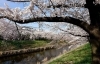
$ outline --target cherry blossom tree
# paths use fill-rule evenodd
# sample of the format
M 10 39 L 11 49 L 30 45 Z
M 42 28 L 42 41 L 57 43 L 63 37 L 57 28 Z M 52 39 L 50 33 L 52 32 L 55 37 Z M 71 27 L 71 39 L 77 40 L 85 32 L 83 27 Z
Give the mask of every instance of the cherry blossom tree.
M 93 58 L 92 64 L 100 64 L 100 18 L 99 20 L 100 14 L 99 15 L 100 11 L 100 0 L 10 0 L 8 1 L 19 2 L 30 2 L 29 6 L 28 6 L 23 9 L 18 8 L 12 9 L 6 4 L 5 3 L 6 7 L 7 8 L 0 8 L 0 18 L 5 18 L 10 20 L 14 22 L 20 23 L 21 24 L 33 22 L 39 21 L 40 22 L 44 22 L 42 21 L 49 22 L 59 22 L 59 21 L 61 22 L 70 23 L 77 26 L 81 28 L 88 33 L 88 39 L 91 45 L 92 50 L 92 54 Z M 59 29 L 62 30 L 64 29 Z M 83 11 L 85 12 L 82 12 Z
M 18 37 L 18 32 L 14 23 L 12 22 L 7 21 L 4 19 L 0 19 L 0 34 L 2 37 L 2 39 L 7 40 L 14 40 L 18 38 L 19 36 Z M 13 36 L 12 37 L 12 35 L 13 35 Z

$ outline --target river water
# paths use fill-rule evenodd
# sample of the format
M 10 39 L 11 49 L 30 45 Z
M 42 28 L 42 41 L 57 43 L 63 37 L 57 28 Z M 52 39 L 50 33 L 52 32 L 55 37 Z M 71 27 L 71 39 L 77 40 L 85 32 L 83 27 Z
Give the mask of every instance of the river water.
M 46 50 L 38 52 L 30 53 L 18 55 L 8 57 L 0 58 L 0 64 L 43 64 L 47 61 L 55 57 L 59 56 L 59 55 L 64 53 L 64 52 L 68 51 L 68 45 L 58 48 L 49 50 Z

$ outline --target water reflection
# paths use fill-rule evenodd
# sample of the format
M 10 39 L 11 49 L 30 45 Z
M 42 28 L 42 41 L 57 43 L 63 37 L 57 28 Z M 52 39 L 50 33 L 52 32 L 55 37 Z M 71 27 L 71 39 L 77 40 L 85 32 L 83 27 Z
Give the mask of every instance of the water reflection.
M 57 49 L 53 49 L 45 51 L 43 51 L 32 53 L 25 54 L 13 56 L 2 58 L 0 58 L 0 64 L 42 64 L 47 61 L 65 52 L 66 51 L 68 51 L 68 46 L 64 46 L 62 47 Z

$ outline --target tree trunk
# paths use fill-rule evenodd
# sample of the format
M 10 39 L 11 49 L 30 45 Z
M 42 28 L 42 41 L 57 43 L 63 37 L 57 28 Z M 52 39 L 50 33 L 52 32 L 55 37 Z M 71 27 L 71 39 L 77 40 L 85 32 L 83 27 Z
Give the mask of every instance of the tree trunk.
M 91 45 L 92 51 L 92 64 L 100 64 L 100 39 L 95 38 L 95 37 L 90 35 L 89 40 L 89 41 Z

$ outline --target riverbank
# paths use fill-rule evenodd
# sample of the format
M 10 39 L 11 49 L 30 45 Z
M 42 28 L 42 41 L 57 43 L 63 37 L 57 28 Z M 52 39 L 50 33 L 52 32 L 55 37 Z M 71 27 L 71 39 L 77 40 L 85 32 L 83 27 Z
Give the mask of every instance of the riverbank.
M 1 41 L 0 39 L 0 57 L 10 56 L 15 55 L 28 53 L 33 52 L 37 52 L 51 49 L 54 49 L 56 47 L 53 45 L 49 45 L 47 44 L 51 41 L 49 40 L 34 40 L 28 41 L 30 40 L 18 41 Z
M 31 48 L 28 48 L 30 49 L 25 52 L 25 54 L 23 53 L 22 52 L 21 50 L 18 51 L 18 50 L 14 53 L 16 54 L 11 54 L 14 56 L 8 55 L 6 54 L 10 54 L 12 52 L 7 52 L 6 50 L 6 52 L 2 54 L 2 53 L 0 54 L 4 55 L 4 56 L 0 58 L 0 63 L 4 64 L 8 62 L 9 60 L 9 64 L 15 63 L 26 64 L 24 63 L 30 64 L 34 64 L 32 63 L 37 64 L 46 64 L 44 63 L 49 64 L 45 62 L 49 62 L 47 61 L 52 60 L 54 58 L 64 54 L 65 53 L 73 49 L 74 49 L 79 46 L 83 44 L 81 41 L 81 43 L 77 42 L 72 43 L 74 44 L 70 43 L 68 44 L 67 42 L 65 45 L 65 42 L 61 43 L 62 42 L 56 43 L 51 43 L 53 42 L 49 43 L 48 43 L 50 47 L 49 49 L 45 48 L 45 51 L 44 49 L 43 51 L 44 47 L 43 48 L 41 51 L 37 50 L 39 51 L 35 50 L 37 51 L 31 51 Z M 54 47 L 56 49 L 51 49 Z M 5 57 L 6 55 L 8 56 L 10 57 Z M 19 53 L 18 52 L 20 52 L 22 53 L 17 54 Z M 24 51 L 27 49 L 23 50 L 25 49 L 22 50 Z M 53 47 L 50 46 L 53 45 Z M 40 48 L 41 47 L 37 48 L 40 49 Z M 27 53 L 26 54 L 27 51 L 29 52 Z M 49 46 L 45 46 L 47 47 Z
M 34 40 L 28 41 L 30 40 L 25 40 L 23 41 L 0 41 L 0 57 L 10 56 L 15 55 L 23 54 L 27 53 L 31 53 L 38 52 L 51 49 L 55 49 L 56 48 L 60 46 L 60 47 L 61 47 L 67 43 L 62 42 L 60 43 L 55 43 L 55 45 L 50 42 L 52 41 L 48 40 Z M 58 46 L 58 45 L 59 45 L 59 46 Z
M 47 46 L 50 41 L 51 40 L 25 40 L 17 41 L 19 40 L 11 41 L 0 40 L 0 51 L 5 51 L 14 50 L 25 49 L 32 48 L 43 47 Z
M 84 45 L 83 45 L 70 51 L 59 56 L 55 58 L 54 58 L 46 63 L 47 64 L 91 64 L 91 51 L 89 43 Z
M 18 50 L 14 50 L 4 51 L 0 51 L 0 57 L 10 56 L 14 55 L 25 54 L 26 53 L 37 52 L 46 50 L 53 49 L 56 47 L 52 45 L 50 46 L 41 47 L 35 48 L 23 49 Z

